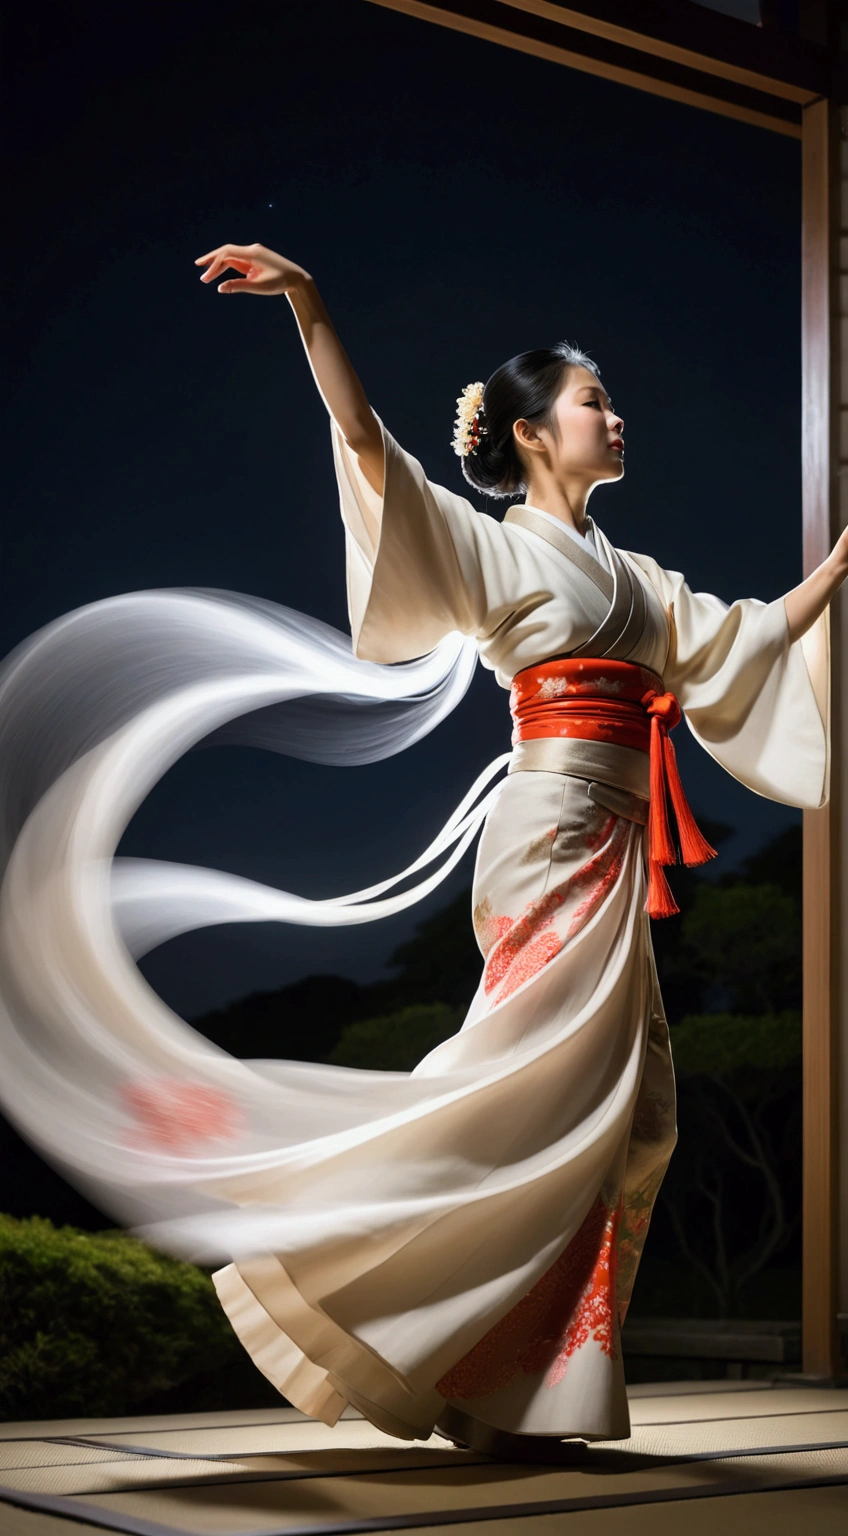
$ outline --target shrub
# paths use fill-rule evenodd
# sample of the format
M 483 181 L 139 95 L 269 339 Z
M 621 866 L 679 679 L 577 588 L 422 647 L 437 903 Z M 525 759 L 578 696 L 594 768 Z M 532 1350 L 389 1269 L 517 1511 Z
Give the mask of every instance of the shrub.
M 744 1089 L 747 1077 L 755 1078 L 758 1084 L 764 1072 L 779 1072 L 800 1060 L 802 1048 L 801 1014 L 793 1010 L 784 1010 L 778 1013 L 749 1016 L 726 1013 L 686 1016 L 671 1030 L 674 1063 L 679 1072 L 732 1078 L 740 1077 Z
M 0 1420 L 109 1415 L 126 1412 L 133 1405 L 237 1358 L 243 1352 L 218 1302 L 209 1276 L 197 1267 L 159 1255 L 124 1232 L 85 1233 L 69 1227 L 57 1228 L 40 1217 L 18 1220 L 0 1214 Z
M 409 1072 L 435 1047 L 456 1032 L 462 1021 L 462 1015 L 441 1002 L 405 1008 L 395 1013 L 356 1022 L 347 1026 L 327 1060 L 333 1064 L 351 1067 Z
M 798 902 L 774 883 L 753 885 L 745 882 L 721 885 L 703 881 L 698 887 L 693 905 L 681 920 L 682 964 L 686 972 L 701 983 L 706 1011 L 727 1007 L 740 1014 L 775 1014 L 800 1005 L 801 971 L 801 928 Z M 715 1005 L 708 1000 L 717 991 L 721 1000 Z

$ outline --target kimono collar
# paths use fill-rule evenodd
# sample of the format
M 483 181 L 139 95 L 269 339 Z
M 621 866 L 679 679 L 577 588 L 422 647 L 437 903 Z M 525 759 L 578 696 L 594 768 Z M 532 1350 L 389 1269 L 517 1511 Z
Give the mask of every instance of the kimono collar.
M 571 651 L 569 655 L 598 658 L 613 655 L 619 659 L 626 660 L 637 647 L 647 621 L 647 601 L 642 582 L 617 550 L 593 524 L 595 534 L 610 565 L 610 571 L 578 540 L 568 535 L 549 518 L 524 505 L 509 508 L 503 523 L 520 527 L 546 542 L 563 555 L 600 590 L 608 604 L 608 610 L 600 625 L 584 644 Z
M 592 549 L 597 547 L 597 531 L 592 518 L 588 513 L 584 514 L 584 531 L 580 532 L 562 519 L 552 514 L 525 502 L 523 505 L 525 509 L 532 512 L 548 521 L 551 525 L 565 530 L 566 534 L 574 539 L 584 547 Z
M 565 525 L 558 526 L 556 521 L 525 505 L 516 505 L 509 509 L 504 518 L 504 523 L 522 527 L 551 545 L 576 565 L 600 590 L 608 602 L 612 601 L 616 587 L 615 577 L 607 569 L 581 538 L 576 538 L 565 531 Z

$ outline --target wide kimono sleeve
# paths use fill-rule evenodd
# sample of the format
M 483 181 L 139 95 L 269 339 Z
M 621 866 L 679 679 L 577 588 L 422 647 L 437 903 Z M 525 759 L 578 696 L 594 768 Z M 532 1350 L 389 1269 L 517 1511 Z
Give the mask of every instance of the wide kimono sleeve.
M 497 562 L 497 551 L 491 547 L 500 525 L 478 512 L 463 498 L 428 481 L 419 463 L 400 447 L 381 423 L 385 458 L 384 494 L 381 498 L 364 479 L 356 458 L 334 423 L 332 429 L 333 450 L 346 538 L 348 603 L 355 654 L 361 658 L 382 663 L 410 660 L 429 652 L 451 631 L 477 636 L 485 629 L 489 607 L 485 569 Z
M 665 601 L 669 622 L 669 652 L 663 674 L 666 688 L 675 693 L 694 737 L 728 772 L 754 791 L 773 800 L 800 807 L 817 808 L 826 802 L 829 785 L 829 615 L 827 610 L 801 640 L 791 643 L 783 597 L 769 603 L 747 598 L 728 606 L 712 594 L 693 593 L 679 573 L 662 570 L 654 561 L 638 555 L 637 561 Z

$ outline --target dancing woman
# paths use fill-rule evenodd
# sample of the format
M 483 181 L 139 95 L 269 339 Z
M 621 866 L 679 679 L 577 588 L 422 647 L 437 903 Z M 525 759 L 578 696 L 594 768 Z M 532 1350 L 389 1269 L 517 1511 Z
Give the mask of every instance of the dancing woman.
M 814 808 L 827 798 L 827 606 L 848 572 L 848 533 L 818 570 L 781 600 L 724 602 L 689 590 L 682 576 L 610 544 L 586 510 L 594 486 L 623 476 L 623 425 L 590 358 L 564 344 L 519 355 L 460 397 L 454 445 L 472 487 L 514 501 L 501 523 L 428 479 L 376 418 L 306 271 L 263 247 L 223 246 L 198 260 L 218 292 L 288 297 L 330 419 L 346 544 L 353 655 L 312 621 L 226 594 L 142 594 L 85 610 L 14 657 L 0 700 L 0 742 L 15 724 L 18 760 L 28 701 L 67 656 L 66 689 L 84 674 L 90 702 L 93 635 L 108 675 L 144 645 L 170 648 L 171 686 L 123 678 L 124 706 L 86 730 L 16 815 L 0 920 L 3 1049 L 9 1112 L 71 1175 L 166 1247 L 233 1259 L 214 1276 L 222 1305 L 255 1363 L 293 1404 L 332 1425 L 348 1403 L 390 1434 L 414 1439 L 439 1431 L 485 1449 L 509 1449 L 511 1436 L 618 1438 L 630 1433 L 619 1337 L 655 1198 L 675 1140 L 673 1071 L 648 922 L 676 910 L 663 867 L 675 861 L 670 808 L 686 863 L 713 857 L 687 806 L 668 733 L 681 717 L 712 757 L 759 795 Z M 146 988 L 129 957 L 189 926 L 261 917 L 310 922 L 365 921 L 432 889 L 433 879 L 389 900 L 383 887 L 318 904 L 203 871 L 111 863 L 120 830 L 153 780 L 191 741 L 260 704 L 319 693 L 396 701 L 389 752 L 428 729 L 465 689 L 471 650 L 510 693 L 514 735 L 506 779 L 474 810 L 469 796 L 413 872 L 454 843 L 460 853 L 485 812 L 472 893 L 483 975 L 463 1027 L 406 1075 L 283 1062 L 237 1062 L 199 1038 Z M 282 748 L 332 760 L 332 751 L 290 743 Z M 203 664 L 182 636 L 204 634 Z M 316 681 L 321 646 L 332 683 Z M 361 738 L 346 715 L 352 752 Z

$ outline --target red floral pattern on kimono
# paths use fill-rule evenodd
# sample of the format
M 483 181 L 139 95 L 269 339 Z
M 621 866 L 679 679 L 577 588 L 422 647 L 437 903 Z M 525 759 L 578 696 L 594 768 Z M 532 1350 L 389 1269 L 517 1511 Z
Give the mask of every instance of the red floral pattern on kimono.
M 628 834 L 628 821 L 612 814 L 597 837 L 597 841 L 603 844 L 600 849 L 569 882 L 571 895 L 584 889 L 585 893 L 572 915 L 566 937 L 570 940 L 584 926 L 599 908 L 620 878 Z
M 168 1079 L 124 1083 L 119 1090 L 121 1099 L 140 1129 L 131 1136 L 132 1144 L 158 1147 L 171 1152 L 192 1150 L 199 1141 L 231 1139 L 239 1135 L 243 1128 L 243 1117 L 236 1102 L 223 1091 L 205 1084 Z
M 551 925 L 564 899 L 563 891 L 555 888 L 537 900 L 530 903 L 515 921 L 505 918 L 495 920 L 499 927 L 503 924 L 503 933 L 492 946 L 487 957 L 483 977 L 484 990 L 487 995 L 499 988 L 502 1000 L 537 973 L 561 948 L 560 938 Z
M 482 983 L 486 994 L 498 993 L 496 1001 L 502 1001 L 533 977 L 560 951 L 564 942 L 574 937 L 599 908 L 620 877 L 628 833 L 628 822 L 611 813 L 596 831 L 586 836 L 591 857 L 565 881 L 528 904 L 516 919 L 487 913 L 480 918 L 481 946 L 486 957 Z M 577 903 L 573 910 L 563 939 L 554 925 L 557 915 L 576 899 Z
M 615 1261 L 621 1205 L 609 1206 L 599 1197 L 568 1246 L 532 1289 L 471 1350 L 435 1384 L 441 1396 L 454 1400 L 468 1400 L 486 1396 L 509 1385 L 521 1371 L 531 1375 L 547 1371 L 546 1385 L 553 1388 L 564 1378 L 570 1357 L 592 1338 L 608 1356 L 615 1358 Z

